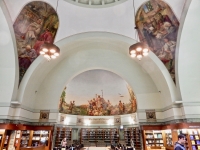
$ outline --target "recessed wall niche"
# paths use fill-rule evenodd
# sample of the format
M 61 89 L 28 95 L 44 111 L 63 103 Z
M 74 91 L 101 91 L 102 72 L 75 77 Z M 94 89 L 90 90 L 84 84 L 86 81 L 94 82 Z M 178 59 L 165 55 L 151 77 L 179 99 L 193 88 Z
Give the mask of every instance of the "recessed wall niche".
M 134 93 L 131 88 L 126 81 L 116 74 L 109 71 L 103 70 L 90 70 L 80 74 L 75 77 L 67 84 L 61 94 L 59 105 L 59 112 L 61 113 L 74 115 L 97 116 L 102 116 L 119 115 L 135 113 L 137 109 L 136 98 Z

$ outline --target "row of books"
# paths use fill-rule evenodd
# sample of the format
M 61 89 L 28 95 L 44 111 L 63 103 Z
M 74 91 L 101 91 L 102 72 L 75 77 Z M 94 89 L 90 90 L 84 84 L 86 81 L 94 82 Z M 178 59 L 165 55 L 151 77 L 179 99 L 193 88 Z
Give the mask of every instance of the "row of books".
M 153 143 L 159 143 L 163 143 L 163 140 L 155 140 L 156 141 L 154 142 L 154 140 L 150 140 L 146 140 L 146 144 Z
M 192 150 L 200 150 L 200 146 L 192 146 Z
M 197 135 L 193 136 L 195 135 L 190 135 L 190 139 L 193 140 L 198 140 L 199 138 L 199 136 Z
M 193 140 L 191 141 L 192 145 L 197 145 L 195 144 L 200 145 L 200 140 L 196 140 L 196 141 Z
M 147 144 L 147 146 L 155 147 L 156 146 L 163 146 L 163 144 Z

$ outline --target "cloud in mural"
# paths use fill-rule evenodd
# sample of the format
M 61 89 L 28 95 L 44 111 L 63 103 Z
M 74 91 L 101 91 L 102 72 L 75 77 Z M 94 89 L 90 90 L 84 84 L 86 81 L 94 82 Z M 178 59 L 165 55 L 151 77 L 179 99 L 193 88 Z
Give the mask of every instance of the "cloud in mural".
M 136 112 L 137 107 L 136 103 L 136 99 L 134 94 L 132 90 L 125 80 L 113 73 L 108 71 L 102 70 L 91 70 L 80 74 L 70 81 L 66 86 L 62 93 L 60 98 L 59 109 L 60 113 L 64 113 L 68 114 L 79 115 L 100 116 L 119 115 L 128 114 Z

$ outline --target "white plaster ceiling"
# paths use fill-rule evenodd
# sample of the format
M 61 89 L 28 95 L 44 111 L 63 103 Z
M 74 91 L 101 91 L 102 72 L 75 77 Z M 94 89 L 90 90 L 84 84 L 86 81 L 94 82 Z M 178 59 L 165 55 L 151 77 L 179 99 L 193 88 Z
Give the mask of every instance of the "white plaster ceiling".
M 150 56 L 140 61 L 130 58 L 127 50 L 130 44 L 134 42 L 134 41 L 126 37 L 110 33 L 86 33 L 73 36 L 62 40 L 56 43 L 61 49 L 61 54 L 58 59 L 48 62 L 41 56 L 33 62 L 33 63 L 26 73 L 20 85 L 18 99 L 25 105 L 35 105 L 35 108 L 40 109 L 39 106 L 44 107 L 44 103 L 48 103 L 52 108 L 50 109 L 56 109 L 60 95 L 65 85 L 72 79 L 79 74 L 87 70 L 100 69 L 111 71 L 122 77 L 132 88 L 135 93 L 138 100 L 148 98 L 148 100 L 155 99 L 155 95 L 161 95 L 156 97 L 162 101 L 164 105 L 170 105 L 175 99 L 177 94 L 170 91 L 176 88 L 168 72 L 165 67 L 153 53 L 150 53 Z M 158 92 L 162 90 L 162 94 Z

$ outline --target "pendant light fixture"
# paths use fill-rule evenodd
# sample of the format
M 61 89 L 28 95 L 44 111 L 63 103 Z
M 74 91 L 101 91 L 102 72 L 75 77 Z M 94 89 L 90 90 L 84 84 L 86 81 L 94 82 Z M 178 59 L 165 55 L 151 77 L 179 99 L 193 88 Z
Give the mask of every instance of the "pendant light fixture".
M 134 44 L 129 47 L 129 53 L 131 57 L 136 58 L 139 60 L 140 60 L 144 57 L 142 56 L 147 56 L 149 52 L 149 48 L 148 45 L 143 42 L 139 42 L 138 35 L 137 36 L 137 37 L 135 36 L 135 37 L 138 42 Z M 135 18 L 136 16 L 135 9 L 135 5 L 134 0 L 133 0 L 134 16 Z M 136 28 L 136 34 L 134 35 L 138 34 L 137 30 L 138 30 L 138 28 L 136 25 L 135 30 Z
M 60 51 L 59 46 L 58 48 L 55 44 L 51 43 L 44 42 L 43 46 L 42 44 L 40 50 L 40 54 L 43 55 L 49 62 L 51 59 L 55 59 L 60 55 Z M 56 12 L 57 14 L 58 1 L 60 0 L 57 0 Z

